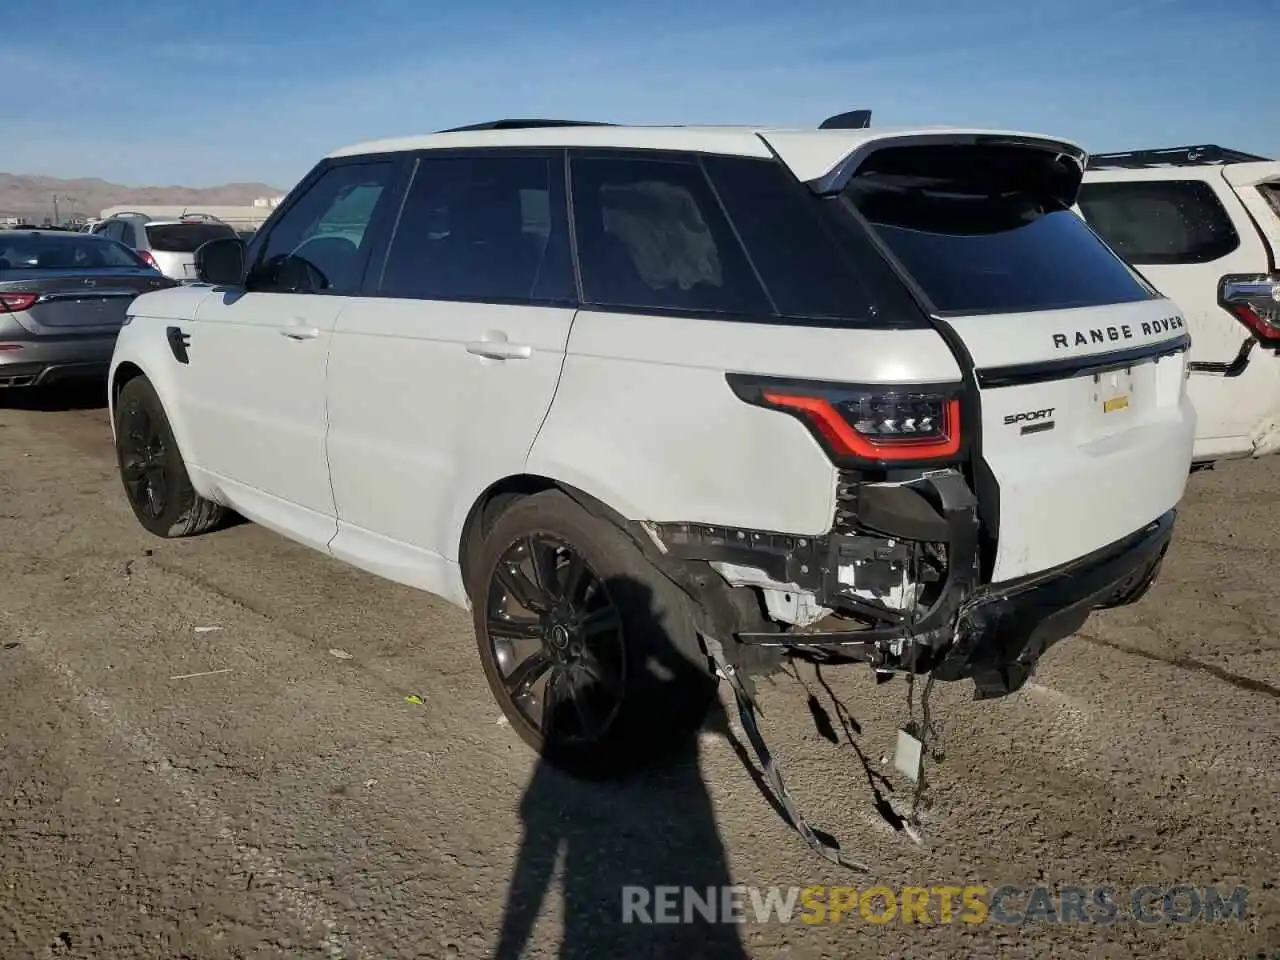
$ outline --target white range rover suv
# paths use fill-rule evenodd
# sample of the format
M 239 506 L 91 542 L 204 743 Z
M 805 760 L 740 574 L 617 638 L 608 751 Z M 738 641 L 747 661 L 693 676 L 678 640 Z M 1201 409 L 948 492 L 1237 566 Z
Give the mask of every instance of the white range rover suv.
M 1157 576 L 1189 470 L 1196 416 L 1186 394 L 1188 336 L 1181 316 L 1072 212 L 1087 156 L 1077 145 L 1037 135 L 949 128 L 782 130 L 505 121 L 343 149 L 318 163 L 251 241 L 213 239 L 196 253 L 201 284 L 138 297 L 115 346 L 109 395 L 122 482 L 139 521 L 156 536 L 179 537 L 211 530 L 228 510 L 372 573 L 426 590 L 473 612 L 480 661 L 496 698 L 520 735 L 555 763 L 581 774 L 615 774 L 682 738 L 702 719 L 720 675 L 736 685 L 789 656 L 973 681 L 980 697 L 1018 689 L 1047 645 L 1076 631 L 1092 609 L 1134 602 Z
M 1196 463 L 1280 453 L 1280 326 L 1280 162 L 1214 145 L 1091 154 L 1078 202 L 1080 212 L 1099 235 L 1179 308 L 1191 337 L 1188 392 L 1197 411 L 1198 425 L 1194 456 Z

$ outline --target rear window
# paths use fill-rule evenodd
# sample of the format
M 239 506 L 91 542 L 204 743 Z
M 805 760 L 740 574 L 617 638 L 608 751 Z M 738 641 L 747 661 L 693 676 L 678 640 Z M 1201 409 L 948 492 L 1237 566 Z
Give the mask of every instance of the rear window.
M 1270 183 L 1260 185 L 1259 189 L 1277 216 L 1280 217 L 1280 184 Z
M 214 223 L 181 223 L 177 224 L 149 224 L 146 228 L 150 248 L 155 251 L 177 253 L 192 253 L 204 243 L 210 240 L 227 237 L 237 237 L 236 232 L 229 225 Z
M 0 236 L 0 272 L 14 270 L 100 269 L 108 268 L 143 268 L 147 266 L 133 251 L 114 241 L 86 235 L 51 236 L 47 235 Z
M 1239 247 L 1240 239 L 1229 216 L 1211 186 L 1203 181 L 1161 181 L 1096 182 L 1083 184 L 1078 202 L 1086 220 L 1120 255 L 1133 264 L 1161 265 L 1207 263 L 1227 255 Z
M 1156 296 L 1066 205 L 1077 173 L 1044 151 L 980 145 L 885 148 L 870 156 L 842 193 L 842 199 L 864 217 L 941 313 L 1000 313 L 1088 307 L 1138 301 Z

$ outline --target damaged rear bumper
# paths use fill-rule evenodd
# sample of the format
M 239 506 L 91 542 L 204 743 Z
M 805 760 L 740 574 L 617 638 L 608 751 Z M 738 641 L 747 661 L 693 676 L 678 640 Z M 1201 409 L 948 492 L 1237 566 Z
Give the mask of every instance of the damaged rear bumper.
M 1092 610 L 1134 603 L 1153 585 L 1172 537 L 1177 511 L 1171 510 L 1144 528 L 1116 543 L 1063 566 L 1018 580 L 979 589 L 961 608 L 955 622 L 953 643 L 933 672 L 939 680 L 973 678 L 978 698 L 1004 695 L 1021 687 L 1048 646 L 1078 631 Z
M 997 584 L 979 583 L 976 502 L 958 474 L 947 472 L 923 479 L 946 529 L 950 560 L 947 582 L 930 608 L 911 621 L 837 632 L 739 633 L 740 642 L 781 648 L 803 656 L 862 661 L 882 669 L 929 673 L 939 680 L 973 679 L 977 698 L 999 696 L 1018 690 L 1030 675 L 1039 657 L 1049 646 L 1079 630 L 1092 610 L 1134 603 L 1150 588 L 1157 576 L 1174 528 L 1177 510 L 1171 510 L 1136 532 L 1088 555 L 1034 575 Z M 892 535 L 896 522 L 877 524 L 882 532 Z M 840 554 L 842 538 L 833 538 L 832 554 Z

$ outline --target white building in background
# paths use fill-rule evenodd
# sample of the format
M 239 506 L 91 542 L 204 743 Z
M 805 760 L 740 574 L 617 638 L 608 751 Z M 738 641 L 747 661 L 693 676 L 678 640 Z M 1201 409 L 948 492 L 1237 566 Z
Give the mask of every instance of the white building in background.
M 285 198 L 282 194 L 281 196 L 265 197 L 254 198 L 252 205 L 255 207 L 264 207 L 273 209 L 279 205 Z

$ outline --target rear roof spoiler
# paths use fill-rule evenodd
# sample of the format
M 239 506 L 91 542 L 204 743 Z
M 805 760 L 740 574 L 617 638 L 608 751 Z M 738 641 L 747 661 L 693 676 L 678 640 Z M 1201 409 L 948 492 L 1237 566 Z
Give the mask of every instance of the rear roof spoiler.
M 1070 159 L 1082 176 L 1086 160 L 1086 152 L 1075 144 L 1039 135 L 957 129 L 922 129 L 903 132 L 884 133 L 884 128 L 877 128 L 884 135 L 868 135 L 860 142 L 855 141 L 843 156 L 833 157 L 835 163 L 818 176 L 803 177 L 804 171 L 789 163 L 794 171 L 818 194 L 830 194 L 840 191 L 870 154 L 889 147 L 953 145 L 998 146 L 1032 149 L 1060 155 Z M 785 162 L 789 162 L 783 134 L 766 134 L 767 139 Z

